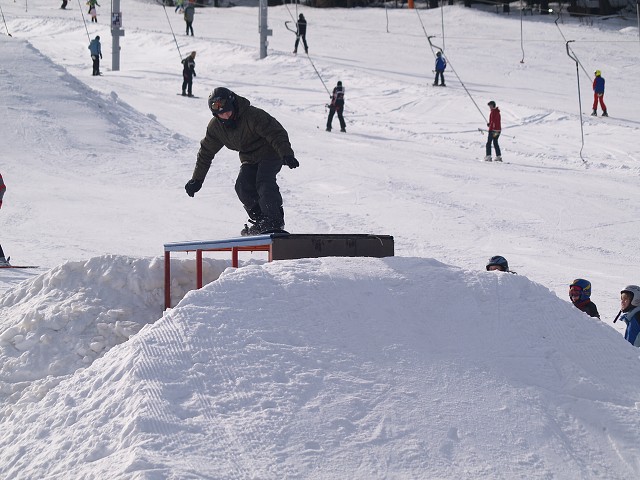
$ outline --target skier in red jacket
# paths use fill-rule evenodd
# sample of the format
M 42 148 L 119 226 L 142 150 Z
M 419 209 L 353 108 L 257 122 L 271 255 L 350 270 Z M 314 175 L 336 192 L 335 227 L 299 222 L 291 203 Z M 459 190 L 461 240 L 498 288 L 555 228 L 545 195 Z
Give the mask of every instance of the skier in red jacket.
M 488 139 L 486 145 L 486 155 L 484 160 L 489 162 L 492 161 L 491 152 L 491 148 L 492 142 L 495 149 L 496 156 L 494 161 L 502 162 L 501 152 L 498 141 L 501 131 L 501 116 L 499 108 L 496 105 L 495 101 L 491 101 L 487 104 L 491 110 L 489 119 L 489 123 L 487 123 L 488 129 Z

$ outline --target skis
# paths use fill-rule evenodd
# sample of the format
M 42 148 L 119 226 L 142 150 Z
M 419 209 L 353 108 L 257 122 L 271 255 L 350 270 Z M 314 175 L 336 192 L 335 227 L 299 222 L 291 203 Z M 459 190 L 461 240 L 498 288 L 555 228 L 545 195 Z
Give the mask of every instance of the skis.
M 0 269 L 25 269 L 40 268 L 39 266 L 27 265 L 2 265 L 1 267 L 0 265 Z

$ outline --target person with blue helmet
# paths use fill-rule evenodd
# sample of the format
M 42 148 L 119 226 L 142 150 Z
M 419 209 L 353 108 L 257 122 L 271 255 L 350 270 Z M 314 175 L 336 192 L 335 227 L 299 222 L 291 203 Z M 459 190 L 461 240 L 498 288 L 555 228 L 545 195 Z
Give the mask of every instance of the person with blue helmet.
M 624 338 L 635 347 L 640 347 L 640 287 L 636 285 L 627 285 L 621 292 L 621 309 L 614 320 L 614 324 L 619 319 L 625 322 L 626 328 Z
M 595 303 L 591 301 L 590 297 L 591 295 L 591 284 L 588 280 L 577 278 L 569 285 L 569 297 L 574 306 L 583 312 L 587 313 L 591 317 L 600 318 L 600 316 Z

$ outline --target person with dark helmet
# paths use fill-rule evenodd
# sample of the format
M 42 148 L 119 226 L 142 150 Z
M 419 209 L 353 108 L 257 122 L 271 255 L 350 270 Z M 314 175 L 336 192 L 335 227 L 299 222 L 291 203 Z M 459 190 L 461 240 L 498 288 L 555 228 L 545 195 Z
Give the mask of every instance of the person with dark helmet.
M 614 324 L 619 319 L 625 322 L 626 328 L 624 338 L 635 347 L 640 347 L 640 287 L 636 285 L 627 285 L 621 292 L 621 309 L 614 320 Z
M 342 81 L 338 81 L 336 87 L 334 87 L 331 97 L 329 107 L 329 112 L 327 122 L 326 131 L 329 132 L 332 130 L 332 121 L 335 114 L 337 113 L 339 122 L 341 127 L 340 131 L 346 134 L 346 123 L 343 116 L 343 113 L 345 101 L 344 99 L 345 89 L 343 86 Z
M 447 63 L 441 51 L 436 52 L 435 69 L 435 78 L 433 86 L 445 86 L 444 73 L 445 68 L 446 70 Z M 437 82 L 440 77 L 440 84 Z
M 205 137 L 201 141 L 192 178 L 185 186 L 186 193 L 192 197 L 200 190 L 215 156 L 223 147 L 239 152 L 241 166 L 235 185 L 236 192 L 248 215 L 251 226 L 245 225 L 241 235 L 253 235 L 282 230 L 285 224 L 282 196 L 275 178 L 284 164 L 291 169 L 300 166 L 291 147 L 287 131 L 276 119 L 263 110 L 251 105 L 249 100 L 224 87 L 218 87 L 209 95 L 208 104 L 213 117 L 208 124 Z
M 516 272 L 509 270 L 508 261 L 502 256 L 492 256 L 489 260 L 486 265 L 486 271 L 499 271 L 511 273 L 516 274 Z
M 306 53 L 308 54 L 308 45 L 306 40 L 306 36 L 307 22 L 303 14 L 299 13 L 299 18 L 297 22 L 297 31 L 293 54 L 297 54 L 298 46 L 301 38 L 302 39 L 304 48 Z
M 595 303 L 591 301 L 590 297 L 591 295 L 591 283 L 584 279 L 579 279 L 574 280 L 569 287 L 569 297 L 572 303 L 580 310 L 586 313 L 591 317 L 600 318 L 600 316 Z

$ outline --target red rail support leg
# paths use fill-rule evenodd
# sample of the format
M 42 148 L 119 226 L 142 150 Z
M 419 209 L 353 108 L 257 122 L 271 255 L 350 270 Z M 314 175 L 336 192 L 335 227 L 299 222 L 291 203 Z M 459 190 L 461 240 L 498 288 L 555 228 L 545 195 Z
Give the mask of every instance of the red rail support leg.
M 237 268 L 239 263 L 238 252 L 239 251 L 237 247 L 233 247 L 232 250 L 232 267 Z
M 197 285 L 197 289 L 198 289 L 202 288 L 203 284 L 202 265 L 202 250 L 198 249 L 197 251 L 196 249 L 196 265 Z
M 171 300 L 170 285 L 171 281 L 170 266 L 170 251 L 165 251 L 165 276 L 164 283 L 165 305 L 165 310 L 171 307 Z

